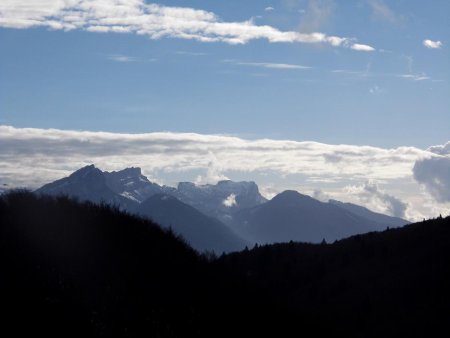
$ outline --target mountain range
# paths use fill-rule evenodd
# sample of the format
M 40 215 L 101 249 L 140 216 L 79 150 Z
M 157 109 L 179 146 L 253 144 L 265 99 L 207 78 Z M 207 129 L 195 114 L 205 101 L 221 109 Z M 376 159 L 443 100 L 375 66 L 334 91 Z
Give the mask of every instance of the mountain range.
M 215 185 L 199 185 L 189 182 L 180 182 L 177 187 L 162 186 L 148 180 L 142 173 L 140 168 L 127 168 L 123 170 L 110 172 L 100 170 L 91 164 L 76 171 L 69 176 L 45 185 L 35 191 L 36 193 L 56 196 L 65 195 L 81 200 L 114 205 L 127 212 L 150 218 L 164 227 L 171 227 L 174 232 L 180 235 L 196 249 L 200 251 L 210 250 L 219 253 L 239 250 L 250 244 L 297 241 L 317 243 L 323 241 L 332 241 L 353 235 L 374 231 L 380 231 L 390 227 L 398 227 L 409 223 L 405 220 L 377 213 L 357 205 L 331 200 L 325 203 L 294 191 L 286 191 L 279 194 L 269 201 L 261 195 L 255 182 L 235 182 L 228 180 L 219 182 Z

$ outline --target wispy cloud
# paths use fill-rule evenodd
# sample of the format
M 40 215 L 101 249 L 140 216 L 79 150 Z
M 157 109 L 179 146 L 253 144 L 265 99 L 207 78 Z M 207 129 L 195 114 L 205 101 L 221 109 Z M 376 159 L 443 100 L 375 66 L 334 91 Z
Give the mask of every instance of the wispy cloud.
M 303 10 L 301 19 L 300 23 L 299 28 L 301 32 L 314 32 L 322 29 L 328 25 L 334 15 L 336 6 L 334 0 L 309 0 L 307 6 L 306 10 Z
M 335 70 L 331 70 L 332 73 L 341 74 L 346 74 L 362 76 L 366 74 L 365 73 L 364 71 L 353 70 L 341 69 L 337 69 Z
M 175 53 L 179 55 L 196 56 L 204 56 L 208 55 L 207 53 L 199 52 L 180 51 L 178 51 Z
M 112 54 L 107 57 L 107 59 L 112 61 L 125 63 L 142 62 L 154 62 L 158 60 L 154 58 L 145 58 L 130 56 L 118 54 Z
M 386 21 L 391 23 L 395 23 L 399 21 L 398 17 L 392 9 L 382 0 L 368 0 L 368 4 L 369 4 L 373 12 L 374 17 L 380 20 Z
M 270 6 L 268 7 L 267 7 L 263 10 L 267 12 L 268 12 L 276 10 L 274 9 L 276 8 Z
M 233 60 L 225 60 L 225 62 L 233 63 L 233 64 L 242 66 L 259 67 L 271 69 L 290 70 L 304 70 L 311 69 L 311 67 L 302 65 L 294 64 L 278 63 L 256 62 L 244 62 Z
M 56 30 L 70 30 L 79 29 L 91 32 L 104 33 L 132 33 L 148 36 L 153 39 L 168 37 L 192 40 L 203 42 L 222 42 L 230 44 L 244 44 L 257 39 L 265 39 L 272 43 L 304 43 L 315 44 L 320 43 L 334 46 L 349 47 L 355 50 L 361 50 L 352 38 L 338 37 L 315 32 L 309 33 L 302 33 L 294 31 L 283 31 L 268 25 L 257 25 L 251 20 L 240 22 L 224 22 L 215 13 L 186 7 L 174 7 L 148 3 L 143 0 L 117 0 L 113 1 L 93 0 L 45 0 L 37 2 L 26 0 L 0 1 L 0 27 L 24 29 L 34 27 L 45 27 Z
M 140 59 L 136 57 L 121 55 L 119 55 L 115 54 L 117 55 L 112 55 L 108 56 L 108 59 L 112 61 L 121 62 L 136 62 L 140 61 Z
M 375 85 L 369 89 L 369 93 L 373 95 L 379 95 L 383 93 L 385 91 L 377 85 Z
M 343 69 L 331 70 L 331 73 L 338 74 L 342 74 L 359 77 L 364 78 L 364 77 L 369 78 L 379 77 L 390 78 L 402 78 L 408 80 L 414 81 L 418 81 L 431 80 L 431 77 L 424 73 L 411 73 L 413 72 L 407 74 L 385 73 L 372 72 L 370 69 L 370 62 L 365 70 L 353 70 Z M 373 93 L 377 92 L 376 86 L 371 88 L 370 92 Z
M 419 81 L 428 80 L 430 79 L 430 77 L 424 74 L 400 74 L 402 75 L 397 75 L 402 78 L 411 80 L 415 81 Z
M 438 49 L 442 48 L 443 45 L 441 41 L 434 41 L 427 39 L 423 41 L 423 45 L 428 48 L 431 49 Z

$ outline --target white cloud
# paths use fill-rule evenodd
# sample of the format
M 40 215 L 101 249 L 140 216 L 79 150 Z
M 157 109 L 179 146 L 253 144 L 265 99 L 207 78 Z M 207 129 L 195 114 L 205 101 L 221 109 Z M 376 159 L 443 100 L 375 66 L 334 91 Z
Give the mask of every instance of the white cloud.
M 320 189 L 315 189 L 312 195 L 313 198 L 318 200 L 322 202 L 328 202 L 331 198 L 328 194 L 324 192 Z
M 259 39 L 265 39 L 273 43 L 323 43 L 335 46 L 350 47 L 349 41 L 354 39 L 330 36 L 318 32 L 304 33 L 292 31 L 281 31 L 271 26 L 265 25 L 255 25 L 252 20 L 240 22 L 225 22 L 212 12 L 185 7 L 173 7 L 156 4 L 148 4 L 143 0 L 43 0 L 36 2 L 25 0 L 2 0 L 0 4 L 0 27 L 24 29 L 34 27 L 44 27 L 57 30 L 71 30 L 78 29 L 101 33 L 132 33 L 148 36 L 153 39 L 158 39 L 166 37 L 196 40 L 202 42 L 222 42 L 230 44 L 245 44 L 252 40 Z
M 429 80 L 430 78 L 430 77 L 424 74 L 403 74 L 398 76 L 401 77 L 405 79 L 413 80 L 414 81 L 418 81 Z
M 230 178 L 234 180 L 247 180 L 255 178 L 265 196 L 270 197 L 281 190 L 299 187 L 302 192 L 313 192 L 316 188 L 326 191 L 335 199 L 345 199 L 345 195 L 339 193 L 346 186 L 358 186 L 367 181 L 382 182 L 384 188 L 382 192 L 406 202 L 412 207 L 406 211 L 412 216 L 411 210 L 420 210 L 414 217 L 432 217 L 436 206 L 426 200 L 428 195 L 422 195 L 413 176 L 413 169 L 416 162 L 426 158 L 444 156 L 433 153 L 444 152 L 447 146 L 433 147 L 428 150 L 423 150 L 413 147 L 401 147 L 389 149 L 368 146 L 340 145 L 284 140 L 263 139 L 249 140 L 233 136 L 162 132 L 139 134 L 128 134 L 101 132 L 71 131 L 52 129 L 18 128 L 0 125 L 0 187 L 7 183 L 9 187 L 27 186 L 33 188 L 68 175 L 83 166 L 94 163 L 103 170 L 120 170 L 129 166 L 141 167 L 145 174 L 165 181 L 184 180 L 188 179 L 200 184 L 211 183 Z M 446 175 L 445 170 L 437 171 L 431 168 L 426 171 L 431 178 L 439 174 Z M 373 208 L 371 200 L 360 199 L 365 206 Z M 379 203 L 379 207 L 388 210 L 388 202 Z M 398 214 L 400 209 L 391 206 L 390 212 Z M 443 204 L 440 210 L 450 209 Z
M 235 194 L 231 194 L 223 201 L 223 205 L 227 207 L 232 207 L 237 205 L 236 199 L 236 195 Z
M 450 202 L 450 142 L 448 142 L 443 145 L 437 145 L 429 147 L 426 151 L 430 152 L 430 156 L 418 159 L 413 168 L 414 177 L 416 181 L 423 185 L 430 194 L 437 202 L 442 203 Z
M 284 175 L 301 173 L 314 176 L 333 175 L 350 178 L 386 180 L 406 177 L 410 177 L 416 159 L 429 156 L 430 152 L 412 147 L 403 147 L 388 149 L 366 146 L 342 145 L 330 145 L 322 143 L 274 140 L 269 139 L 249 140 L 230 136 L 164 132 L 141 134 L 123 134 L 102 132 L 70 131 L 51 129 L 17 128 L 6 126 L 0 126 L 0 141 L 2 145 L 0 153 L 0 166 L 4 166 L 0 172 L 5 173 L 9 167 L 36 169 L 42 166 L 46 170 L 60 170 L 69 171 L 77 169 L 85 163 L 96 163 L 107 169 L 115 170 L 131 165 L 140 166 L 149 171 L 156 169 L 183 171 L 194 169 L 208 169 L 210 178 L 227 179 L 222 173 L 228 171 L 254 172 L 268 170 Z M 22 174 L 15 169 L 11 174 L 17 171 L 17 177 Z
M 259 186 L 258 187 L 261 194 L 262 195 L 267 199 L 269 200 L 276 196 L 278 194 L 282 192 L 282 190 L 280 187 L 276 187 L 272 184 L 259 184 Z
M 346 187 L 347 194 L 354 195 L 360 199 L 360 203 L 369 207 L 369 209 L 387 214 L 396 217 L 405 218 L 406 211 L 409 205 L 398 198 L 387 193 L 381 190 L 376 183 L 372 182 L 367 182 L 363 184 L 358 186 L 350 186 Z
M 0 126 L 0 164 L 4 166 L 0 172 L 5 173 L 11 168 L 16 168 L 9 174 L 35 180 L 28 174 L 41 166 L 46 170 L 58 170 L 69 171 L 77 169 L 85 163 L 96 163 L 107 169 L 115 170 L 131 165 L 138 165 L 150 171 L 158 169 L 184 171 L 192 169 L 209 169 L 209 178 L 227 179 L 222 173 L 231 170 L 249 172 L 268 170 L 284 175 L 300 173 L 315 176 L 341 176 L 382 180 L 387 180 L 411 176 L 412 167 L 417 159 L 428 157 L 430 152 L 412 147 L 403 147 L 388 149 L 366 146 L 340 145 L 332 145 L 314 142 L 287 141 L 266 139 L 250 140 L 230 136 L 164 132 L 143 134 L 127 134 L 49 129 L 19 128 Z
M 427 190 L 436 201 L 441 203 L 450 202 L 450 156 L 436 156 L 419 160 L 415 164 L 413 170 L 415 179 L 420 183 L 424 185 Z
M 268 8 L 267 6 L 264 10 L 264 11 L 269 12 L 269 11 L 273 11 L 276 9 L 270 6 Z
M 442 155 L 449 155 L 450 157 L 450 142 L 445 143 L 447 144 L 441 145 L 437 145 L 429 147 L 427 150 L 435 154 Z
M 431 40 L 427 39 L 423 41 L 423 45 L 428 48 L 431 49 L 440 49 L 443 45 L 441 41 L 433 41 Z
M 121 62 L 137 62 L 141 59 L 135 57 L 122 55 L 111 55 L 107 57 L 109 58 L 108 59 L 112 61 Z
M 207 171 L 205 176 L 199 175 L 197 177 L 195 183 L 199 185 L 204 184 L 215 184 L 220 181 L 229 179 L 223 174 L 224 168 L 221 162 L 220 162 L 212 151 L 208 151 L 208 155 L 209 161 L 207 165 Z
M 360 44 L 354 43 L 356 44 L 352 44 L 350 48 L 357 51 L 361 51 L 368 52 L 374 51 L 376 50 L 372 47 L 368 45 Z
M 237 65 L 248 66 L 260 67 L 264 68 L 275 69 L 296 70 L 295 69 L 299 70 L 303 70 L 310 69 L 311 67 L 295 64 L 275 63 L 254 62 L 243 62 L 235 61 L 231 63 L 233 63 Z

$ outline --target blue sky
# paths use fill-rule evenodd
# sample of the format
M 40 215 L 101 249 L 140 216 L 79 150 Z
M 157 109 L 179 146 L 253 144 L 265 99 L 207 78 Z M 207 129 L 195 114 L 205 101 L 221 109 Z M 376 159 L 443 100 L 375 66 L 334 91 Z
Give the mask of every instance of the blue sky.
M 110 148 L 94 155 L 83 153 L 69 164 L 56 168 L 63 154 L 56 155 L 43 164 L 40 173 L 46 180 L 57 178 L 83 164 L 94 162 L 106 169 L 119 169 L 119 165 L 140 165 L 153 179 L 168 183 L 199 177 L 201 182 L 223 178 L 256 180 L 270 194 L 286 188 L 296 188 L 311 194 L 316 190 L 343 199 L 353 193 L 360 194 L 356 202 L 368 204 L 383 211 L 383 205 L 364 197 L 374 185 L 381 191 L 375 198 L 388 194 L 409 204 L 410 219 L 449 209 L 450 197 L 442 196 L 442 187 L 433 186 L 433 175 L 439 174 L 438 181 L 450 185 L 450 178 L 445 170 L 448 162 L 446 143 L 450 138 L 450 64 L 449 59 L 450 1 L 386 0 L 174 1 L 146 2 L 142 0 L 40 0 L 1 0 L 0 5 L 0 126 L 11 149 L 0 150 L 0 179 L 11 184 L 40 184 L 25 169 L 20 179 L 13 179 L 13 160 L 24 157 L 23 168 L 29 166 L 25 156 L 31 156 L 15 143 L 30 134 L 29 128 L 40 131 L 39 137 L 48 141 L 48 128 L 60 130 L 59 138 L 83 138 L 86 131 L 124 135 L 127 143 L 137 132 L 152 140 L 152 133 L 163 132 L 176 138 L 191 133 L 207 136 L 228 135 L 225 144 L 235 144 L 232 136 L 248 142 L 269 139 L 278 150 L 276 140 L 295 141 L 300 149 L 305 141 L 315 141 L 325 146 L 317 153 L 328 161 L 298 167 L 296 171 L 282 169 L 269 172 L 262 161 L 260 167 L 242 167 L 234 165 L 221 148 L 199 149 L 198 156 L 204 159 L 189 171 L 167 162 L 166 166 L 151 167 L 146 158 L 125 163 L 110 157 Z M 362 168 L 355 176 L 343 169 L 342 162 L 356 160 L 345 156 L 340 144 L 350 145 L 354 153 L 363 154 L 364 146 L 376 147 L 380 152 L 370 152 L 374 162 L 382 158 L 378 173 L 361 174 L 372 170 Z M 414 164 L 426 157 L 443 159 L 440 169 L 425 168 L 427 180 L 413 170 Z M 401 175 L 393 166 L 397 165 L 400 157 L 407 163 Z M 103 139 L 101 133 L 89 134 L 92 140 Z M 413 206 L 422 207 L 422 212 L 413 214 Z M 308 158 L 299 156 L 296 160 L 310 163 Z M 369 167 L 372 160 L 360 157 Z M 403 147 L 413 147 L 414 156 Z M 33 156 L 44 156 L 37 149 Z M 438 145 L 442 151 L 429 150 Z M 288 162 L 290 156 L 280 155 Z
M 448 139 L 450 120 L 449 52 L 445 42 L 448 38 L 450 3 L 446 1 L 389 1 L 351 1 L 164 1 L 160 5 L 189 7 L 215 13 L 222 22 L 240 22 L 252 19 L 255 25 L 269 25 L 281 31 L 320 32 L 328 35 L 353 38 L 376 49 L 372 52 L 362 52 L 320 43 L 274 43 L 261 38 L 238 45 L 221 42 L 202 42 L 173 37 L 163 37 L 156 40 L 132 33 L 98 33 L 77 29 L 66 31 L 32 26 L 25 29 L 0 28 L 0 123 L 22 127 L 31 127 L 113 131 L 118 132 L 143 132 L 163 130 L 206 133 L 224 133 L 253 138 L 269 137 L 278 139 L 311 140 L 333 143 L 367 144 L 386 147 L 405 145 L 425 147 L 444 142 Z M 305 66 L 309 69 L 272 69 L 251 63 L 275 63 Z M 443 42 L 443 47 L 435 49 L 426 48 L 422 42 L 427 39 Z M 265 11 L 269 6 L 275 9 Z

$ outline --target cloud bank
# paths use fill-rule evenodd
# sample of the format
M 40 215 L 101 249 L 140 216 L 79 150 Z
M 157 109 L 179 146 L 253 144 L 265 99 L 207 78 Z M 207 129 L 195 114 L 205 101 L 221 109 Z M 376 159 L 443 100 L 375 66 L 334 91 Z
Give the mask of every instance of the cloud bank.
M 386 149 L 367 146 L 341 145 L 331 145 L 314 142 L 305 142 L 264 139 L 250 140 L 230 136 L 164 132 L 141 134 L 123 134 L 102 132 L 72 131 L 50 129 L 16 128 L 8 126 L 0 126 L 0 141 L 2 145 L 0 152 L 0 173 L 2 181 L 7 177 L 10 184 L 17 184 L 23 182 L 34 183 L 40 177 L 40 183 L 59 177 L 86 164 L 95 163 L 106 170 L 115 170 L 132 165 L 137 165 L 149 172 L 157 170 L 178 171 L 209 169 L 209 176 L 222 177 L 220 172 L 232 171 L 249 172 L 271 171 L 280 175 L 299 174 L 318 176 L 337 176 L 358 179 L 388 180 L 410 176 L 415 162 L 418 158 L 425 157 L 431 153 L 412 147 L 401 147 L 393 149 Z M 38 170 L 45 175 L 33 175 Z
M 188 178 L 201 184 L 212 183 L 229 178 L 235 180 L 255 180 L 268 198 L 281 190 L 296 188 L 303 192 L 314 194 L 314 189 L 321 189 L 321 195 L 345 201 L 357 202 L 375 210 L 398 216 L 418 219 L 435 215 L 436 209 L 444 214 L 450 210 L 450 205 L 434 205 L 430 193 L 439 201 L 449 201 L 450 168 L 449 143 L 424 150 L 413 147 L 400 147 L 389 149 L 367 146 L 345 145 L 332 145 L 319 142 L 264 139 L 249 140 L 234 136 L 163 132 L 137 134 L 22 128 L 0 125 L 0 187 L 28 187 L 33 188 L 68 175 L 83 166 L 94 163 L 103 170 L 120 170 L 126 167 L 135 166 L 141 167 L 145 175 L 157 179 L 161 183 L 174 183 L 168 177 Z M 417 183 L 424 185 L 429 193 L 421 192 Z
M 273 43 L 320 43 L 351 48 L 357 50 L 370 51 L 375 49 L 369 46 L 356 44 L 354 38 L 331 36 L 318 32 L 306 33 L 291 31 L 281 31 L 271 26 L 265 25 L 257 25 L 251 20 L 240 22 L 224 22 L 214 13 L 202 10 L 185 7 L 176 7 L 147 3 L 143 0 L 43 0 L 39 1 L 23 0 L 1 0 L 0 5 L 0 27 L 22 29 L 36 27 L 44 27 L 55 30 L 82 30 L 101 33 L 133 33 L 147 36 L 152 39 L 169 38 L 175 38 L 195 40 L 203 42 L 222 42 L 230 44 L 244 44 L 257 39 L 265 39 Z

